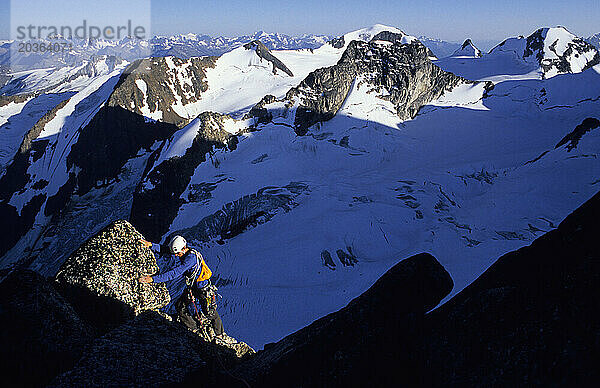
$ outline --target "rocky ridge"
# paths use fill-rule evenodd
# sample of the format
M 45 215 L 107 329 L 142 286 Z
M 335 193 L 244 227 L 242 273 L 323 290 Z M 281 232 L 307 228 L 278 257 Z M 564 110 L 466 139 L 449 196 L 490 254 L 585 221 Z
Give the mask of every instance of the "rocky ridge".
M 170 297 L 164 284 L 140 284 L 137 280 L 138 276 L 159 272 L 152 252 L 140 244 L 141 235 L 127 221 L 117 221 L 86 242 L 67 260 L 54 280 L 45 278 L 32 271 L 13 271 L 0 285 L 0 335 L 4 339 L 1 355 L 3 376 L 6 380 L 28 385 L 73 386 L 130 386 L 142 384 L 158 385 L 181 382 L 190 372 L 202 373 L 205 382 L 215 381 L 224 368 L 231 368 L 254 352 L 249 346 L 226 335 L 221 338 L 205 338 L 193 333 L 164 313 L 158 313 L 157 309 L 168 304 Z
M 276 74 L 278 69 L 293 78 L 293 74 L 286 65 L 273 55 L 269 49 L 259 40 L 255 40 L 244 45 L 247 50 L 253 49 L 260 58 L 268 61 L 272 63 L 273 67 L 273 73 Z

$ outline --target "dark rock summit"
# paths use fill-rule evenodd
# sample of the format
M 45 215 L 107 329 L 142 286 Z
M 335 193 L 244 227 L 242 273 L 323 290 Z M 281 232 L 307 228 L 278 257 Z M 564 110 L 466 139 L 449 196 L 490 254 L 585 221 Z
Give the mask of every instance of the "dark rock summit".
M 56 276 L 56 280 L 82 317 L 101 328 L 112 327 L 146 310 L 155 310 L 165 306 L 171 301 L 166 287 L 163 283 L 153 284 L 140 284 L 137 279 L 143 275 L 158 273 L 159 269 L 153 254 L 149 249 L 143 248 L 139 241 L 144 237 L 126 221 L 116 221 L 86 242 L 67 259 Z
M 417 113 L 419 108 L 465 80 L 442 70 L 431 63 L 429 50 L 418 41 L 408 44 L 393 43 L 388 45 L 380 44 L 375 41 L 370 42 L 352 41 L 349 45 L 336 65 L 316 70 L 308 75 L 299 86 L 290 90 L 285 97 L 288 101 L 299 97 L 300 103 L 297 109 L 294 124 L 296 133 L 302 135 L 306 133 L 309 127 L 319 122 L 331 119 L 341 107 L 351 89 L 353 82 L 358 79 L 371 85 L 379 98 L 392 102 L 396 108 L 398 117 L 403 120 L 413 118 Z
M 482 56 L 482 54 L 480 50 L 475 46 L 471 40 L 472 39 L 466 39 L 463 43 L 460 48 L 455 51 L 452 55 L 453 56 L 460 56 L 460 57 L 464 56 L 473 57 L 477 58 Z

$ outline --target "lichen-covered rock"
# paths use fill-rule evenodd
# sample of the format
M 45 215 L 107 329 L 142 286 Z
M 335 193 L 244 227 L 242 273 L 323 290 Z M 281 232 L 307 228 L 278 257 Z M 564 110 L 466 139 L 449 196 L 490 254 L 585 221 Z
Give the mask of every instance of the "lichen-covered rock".
M 14 271 L 0 285 L 0 373 L 4 385 L 8 382 L 18 383 L 19 386 L 37 386 L 47 384 L 54 376 L 67 370 L 74 365 L 81 355 L 84 346 L 92 340 L 92 330 L 77 315 L 73 309 L 55 289 L 49 281 L 40 275 L 30 270 Z
M 111 301 L 122 306 L 125 310 L 129 309 L 134 316 L 145 310 L 158 309 L 167 305 L 171 300 L 166 286 L 162 283 L 154 284 L 142 284 L 137 281 L 140 276 L 157 273 L 159 269 L 153 254 L 149 249 L 142 247 L 140 240 L 144 238 L 128 221 L 120 220 L 111 224 L 86 242 L 67 259 L 58 272 L 56 279 L 66 293 L 70 296 L 70 300 L 76 307 L 83 308 L 87 307 L 87 313 L 97 312 L 99 306 L 104 302 Z M 92 320 L 97 322 L 103 318 L 96 313 Z M 123 320 L 116 318 L 115 322 Z

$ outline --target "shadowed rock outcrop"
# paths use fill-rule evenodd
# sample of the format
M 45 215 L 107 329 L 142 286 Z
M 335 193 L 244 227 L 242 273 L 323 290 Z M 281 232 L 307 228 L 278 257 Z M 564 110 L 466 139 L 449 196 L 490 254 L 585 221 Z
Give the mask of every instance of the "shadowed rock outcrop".
M 472 284 L 427 318 L 425 330 L 427 340 L 424 347 L 428 366 L 425 383 L 430 386 L 449 387 L 480 386 L 593 386 L 600 380 L 600 373 L 596 362 L 600 357 L 600 316 L 598 312 L 598 285 L 600 281 L 600 257 L 597 238 L 600 234 L 600 192 L 564 220 L 557 229 L 547 233 L 528 246 L 503 256 Z
M 129 319 L 145 310 L 154 310 L 166 306 L 170 301 L 170 296 L 164 283 L 150 284 L 140 284 L 137 279 L 143 275 L 158 273 L 159 269 L 153 254 L 149 249 L 143 248 L 139 241 L 144 237 L 126 221 L 116 221 L 87 241 L 69 257 L 61 267 L 55 279 L 61 286 L 61 292 L 66 296 L 82 317 L 101 330 L 113 327 Z
M 51 382 L 50 387 L 93 387 L 160 386 L 181 383 L 187 375 L 193 372 L 197 377 L 196 383 L 202 386 L 214 386 L 219 375 L 224 372 L 224 367 L 230 368 L 239 362 L 233 351 L 227 348 L 202 341 L 199 337 L 179 324 L 170 322 L 155 312 L 145 312 L 133 320 L 115 329 L 94 341 L 73 369 L 59 376 Z
M 21 386 L 39 386 L 47 384 L 55 375 L 71 368 L 81 355 L 85 345 L 92 340 L 92 330 L 78 317 L 73 309 L 55 289 L 49 281 L 33 271 L 24 270 L 11 273 L 0 285 L 0 371 L 4 384 L 15 384 Z
M 596 118 L 585 118 L 581 124 L 577 125 L 575 129 L 563 138 L 554 148 L 558 148 L 566 144 L 567 151 L 571 152 L 570 151 L 576 148 L 579 142 L 584 135 L 590 131 L 599 127 L 600 127 L 600 121 Z
M 398 263 L 378 280 L 374 285 L 339 311 L 328 315 L 274 344 L 268 345 L 253 358 L 235 370 L 235 375 L 248 381 L 251 386 L 271 387 L 280 386 L 292 387 L 333 386 L 391 386 L 393 382 L 410 381 L 414 368 L 420 367 L 421 360 L 412 353 L 405 351 L 419 346 L 421 322 L 426 311 L 434 307 L 451 291 L 453 283 L 448 273 L 430 254 L 420 254 Z

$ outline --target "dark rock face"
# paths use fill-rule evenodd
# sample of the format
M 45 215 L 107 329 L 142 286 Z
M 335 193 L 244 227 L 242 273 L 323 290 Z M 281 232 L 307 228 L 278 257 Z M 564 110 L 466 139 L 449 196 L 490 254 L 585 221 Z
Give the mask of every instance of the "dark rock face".
M 465 55 L 477 57 L 481 57 L 482 55 L 481 51 L 477 48 L 471 40 L 472 39 L 466 39 L 461 46 L 459 50 L 458 48 L 453 54 L 453 56 L 460 56 Z
M 426 311 L 434 307 L 452 290 L 453 283 L 449 275 L 433 257 L 427 254 L 420 254 L 398 263 L 378 280 L 372 287 L 341 310 L 320 319 L 275 344 L 270 345 L 236 370 L 234 375 L 245 379 L 253 386 L 269 387 L 280 386 L 296 387 L 327 386 L 390 386 L 395 382 L 407 381 L 404 377 L 409 379 L 414 368 L 419 366 L 420 360 L 404 350 L 410 346 L 416 346 L 411 338 L 420 338 L 419 325 Z
M 344 36 L 340 36 L 329 41 L 328 44 L 335 48 L 340 48 L 344 47 L 345 43 L 345 41 Z
M 564 220 L 558 228 L 540 237 L 529 246 L 503 256 L 479 278 L 450 301 L 428 317 L 425 330 L 427 339 L 425 350 L 428 361 L 427 386 L 594 386 L 600 378 L 600 374 L 596 361 L 600 356 L 600 317 L 597 312 L 598 306 L 597 292 L 600 281 L 600 260 L 597 242 L 600 231 L 600 192 Z
M 119 324 L 146 310 L 158 309 L 167 305 L 170 301 L 168 290 L 163 283 L 140 284 L 137 279 L 141 276 L 157 273 L 159 269 L 153 254 L 150 250 L 141 246 L 140 240 L 144 237 L 126 221 L 116 221 L 86 242 L 67 259 L 56 276 L 56 280 L 61 286 L 61 291 L 69 300 L 82 317 L 103 331 Z
M 32 162 L 38 160 L 46 151 L 48 140 L 32 141 L 41 133 L 45 124 L 54 118 L 57 111 L 67 103 L 70 98 L 66 98 L 41 117 L 25 135 L 18 149 L 11 162 L 7 167 L 5 173 L 0 178 L 0 217 L 6 221 L 0 227 L 0 258 L 23 237 L 32 226 L 36 216 L 46 200 L 45 195 L 40 194 L 28 202 L 19 216 L 16 208 L 8 203 L 15 192 L 24 191 L 31 177 L 27 172 Z M 13 100 L 20 103 L 28 99 L 22 99 L 18 95 L 10 98 L 6 96 L 5 100 Z M 25 95 L 29 98 L 33 96 Z
M 92 330 L 82 321 L 59 293 L 55 290 L 50 282 L 35 272 L 26 270 L 12 272 L 0 285 L 0 341 L 2 345 L 0 351 L 0 370 L 4 384 L 15 384 L 21 386 L 39 386 L 47 384 L 54 376 L 71 368 L 81 355 L 85 345 L 92 340 Z
M 195 169 L 198 165 L 206 160 L 206 155 L 215 148 L 227 148 L 231 150 L 235 149 L 237 145 L 237 137 L 224 130 L 223 123 L 229 116 L 211 112 L 204 112 L 196 118 L 200 121 L 200 128 L 190 148 L 188 148 L 183 156 L 166 160 L 152 169 L 144 179 L 151 184 L 151 188 L 145 188 L 143 181 L 134 197 L 130 219 L 133 224 L 152 240 L 159 240 L 166 231 L 176 215 L 179 208 L 184 202 L 180 197 L 189 183 Z
M 268 61 L 272 63 L 273 67 L 273 73 L 276 74 L 278 69 L 293 78 L 293 73 L 288 69 L 286 65 L 273 55 L 271 52 L 264 44 L 257 40 L 244 44 L 244 48 L 248 50 L 254 49 L 256 53 L 259 57 Z
M 77 175 L 78 194 L 85 194 L 98 185 L 98 181 L 104 184 L 117 178 L 126 162 L 137 154 L 141 148 L 148 150 L 156 141 L 165 140 L 177 130 L 176 124 L 157 121 L 147 121 L 143 116 L 118 106 L 104 106 L 81 132 L 76 143 L 72 147 L 67 159 L 67 164 L 69 168 L 74 165 L 82 169 Z
M 180 325 L 169 322 L 156 313 L 148 312 L 141 315 L 134 320 L 119 327 L 93 342 L 82 358 L 72 370 L 57 377 L 50 385 L 54 387 L 77 386 L 95 387 L 152 386 L 180 383 L 188 373 L 195 371 L 203 377 L 201 384 L 205 386 L 211 386 L 218 369 L 215 358 L 211 358 L 211 348 L 198 337 Z M 221 356 L 227 364 L 232 365 L 232 358 L 225 353 Z
M 0 107 L 10 104 L 12 102 L 17 103 L 21 103 L 27 101 L 29 98 L 34 97 L 38 95 L 38 93 L 22 93 L 24 94 L 12 95 L 4 95 L 0 96 Z
M 429 50 L 419 42 L 408 44 L 394 43 L 390 45 L 379 44 L 375 41 L 369 42 L 352 41 L 336 65 L 319 69 L 309 74 L 298 87 L 291 89 L 285 99 L 292 100 L 296 97 L 300 97 L 300 105 L 297 109 L 294 123 L 296 134 L 304 135 L 309 127 L 319 122 L 331 119 L 341 107 L 357 77 L 363 82 L 367 82 L 375 88 L 374 92 L 381 93 L 378 97 L 393 103 L 400 119 L 410 119 L 416 115 L 419 108 L 465 80 L 451 73 L 447 73 L 431 63 Z M 381 36 L 389 40 L 397 41 L 393 36 Z
M 377 34 L 370 40 L 373 42 L 378 41 L 387 41 L 391 43 L 398 44 L 402 44 L 402 40 L 406 35 L 403 33 L 396 33 L 389 31 L 382 31 Z M 436 58 L 435 54 L 426 46 L 428 58 Z
M 276 97 L 272 95 L 265 95 L 261 100 L 261 101 L 251 108 L 251 110 L 245 115 L 244 115 L 243 119 L 255 118 L 255 125 L 268 123 L 272 120 L 273 116 L 272 115 L 265 106 L 272 103 L 276 102 Z
M 469 46 L 473 45 L 472 41 L 470 39 L 466 39 L 463 43 L 461 47 L 461 49 L 464 49 Z
M 599 127 L 600 127 L 600 121 L 596 118 L 585 118 L 581 124 L 577 125 L 575 129 L 563 138 L 554 148 L 558 148 L 566 144 L 567 144 L 567 149 L 569 152 L 575 148 L 576 148 L 581 138 L 588 132 Z
M 47 198 L 44 194 L 38 194 L 31 199 L 28 203 L 23 206 L 20 215 L 16 208 L 8 203 L 9 200 L 0 201 L 0 217 L 2 221 L 0 224 L 0 257 L 10 250 L 30 229 L 33 225 L 36 217 Z

